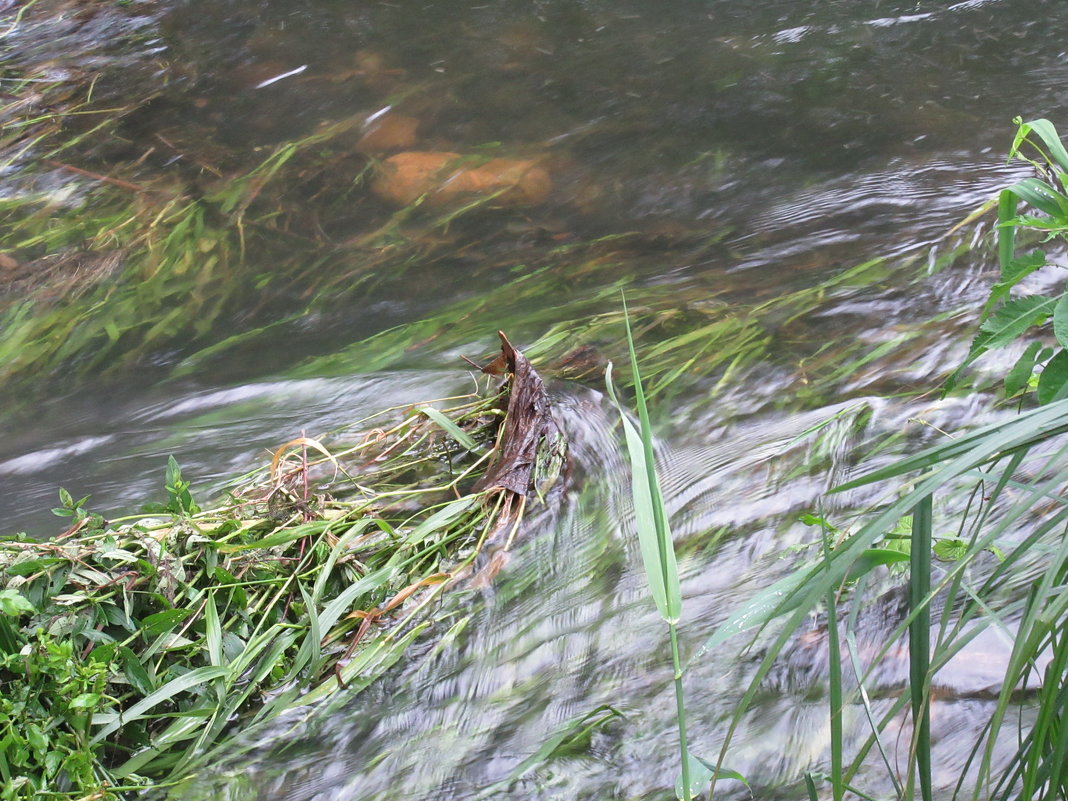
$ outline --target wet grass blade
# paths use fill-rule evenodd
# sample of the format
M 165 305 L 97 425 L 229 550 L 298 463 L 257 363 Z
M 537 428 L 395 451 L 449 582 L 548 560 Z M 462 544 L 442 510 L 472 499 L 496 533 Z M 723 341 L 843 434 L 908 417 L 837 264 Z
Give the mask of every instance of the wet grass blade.
M 910 693 L 914 727 L 915 760 L 923 801 L 933 801 L 932 780 L 930 714 L 928 699 L 928 679 L 930 667 L 930 618 L 929 597 L 931 582 L 932 497 L 928 494 L 914 510 L 910 559 L 909 607 L 913 618 L 909 626 Z
M 521 762 L 511 771 L 505 779 L 495 782 L 481 791 L 478 798 L 483 799 L 497 796 L 535 767 L 552 759 L 562 747 L 571 742 L 584 740 L 592 732 L 614 718 L 624 718 L 623 714 L 610 705 L 603 704 L 588 712 L 572 717 L 554 734 L 543 742 L 536 751 Z
M 462 446 L 469 451 L 478 452 L 478 447 L 473 438 L 457 426 L 454 422 L 441 412 L 433 407 L 424 406 L 418 408 L 418 412 L 426 416 L 433 421 Z
M 170 681 L 121 714 L 102 716 L 103 727 L 98 730 L 93 738 L 92 743 L 99 742 L 123 726 L 138 720 L 156 706 L 173 698 L 188 689 L 224 676 L 228 673 L 228 668 L 217 666 L 206 666 L 193 670 Z
M 830 781 L 832 786 L 833 801 L 841 801 L 844 796 L 843 755 L 843 708 L 842 663 L 838 624 L 837 603 L 837 588 L 831 587 L 827 588 L 826 597 L 828 634 L 829 684 L 828 698 L 829 710 L 831 765 Z M 830 533 L 824 528 L 822 532 L 822 539 L 825 567 L 830 568 L 831 554 Z
M 673 544 L 656 469 L 652 432 L 627 310 L 624 299 L 624 317 L 634 390 L 640 425 L 640 433 L 634 429 L 617 398 L 611 377 L 611 363 L 606 371 L 606 383 L 609 394 L 620 413 L 632 470 L 631 482 L 637 532 L 647 577 L 655 603 L 662 617 L 668 625 L 673 664 L 677 724 L 679 732 L 682 800 L 691 801 L 690 759 L 686 731 L 686 716 L 677 628 L 681 613 L 681 590 Z
M 660 519 L 665 520 L 658 484 L 655 477 L 655 465 L 651 466 L 646 455 L 642 434 L 637 430 L 626 415 L 617 397 L 612 377 L 612 364 L 605 373 L 609 395 L 620 412 L 627 450 L 630 460 L 632 479 L 632 491 L 636 529 L 646 575 L 654 602 L 662 618 L 670 624 L 678 621 L 681 610 L 681 594 L 673 548 L 661 550 L 661 542 L 656 524 L 657 515 L 654 510 L 657 503 L 661 506 Z M 650 482 L 650 470 L 654 478 Z

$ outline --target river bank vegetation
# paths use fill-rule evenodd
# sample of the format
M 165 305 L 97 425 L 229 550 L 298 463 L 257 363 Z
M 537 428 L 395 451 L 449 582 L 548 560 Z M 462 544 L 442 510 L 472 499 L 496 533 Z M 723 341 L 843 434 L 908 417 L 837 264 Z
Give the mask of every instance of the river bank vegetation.
M 390 668 L 431 624 L 439 628 L 439 648 L 465 626 L 463 615 L 434 615 L 436 598 L 446 587 L 491 582 L 524 518 L 528 495 L 543 504 L 559 478 L 567 449 L 552 422 L 540 381 L 524 358 L 505 341 L 499 361 L 487 370 L 510 375 L 506 388 L 386 412 L 333 435 L 330 450 L 317 439 L 303 436 L 278 448 L 269 468 L 238 484 L 221 506 L 200 510 L 173 458 L 165 476 L 166 501 L 145 507 L 146 516 L 106 522 L 62 489 L 55 513 L 71 523 L 48 543 L 8 536 L 1 541 L 0 671 L 6 690 L 0 705 L 0 767 L 5 799 L 118 797 L 151 781 L 158 786 L 188 773 L 240 730 L 299 706 L 315 705 L 341 689 L 356 693 Z
M 944 391 L 952 392 L 965 368 L 989 349 L 1006 347 L 1036 335 L 1002 381 L 1006 399 L 1030 406 L 1008 420 L 952 437 L 946 442 L 871 471 L 831 489 L 835 493 L 896 479 L 891 501 L 843 529 L 813 514 L 807 519 L 822 535 L 808 564 L 731 613 L 693 658 L 749 630 L 771 630 L 771 638 L 725 736 L 717 760 L 688 752 L 676 629 L 681 607 L 676 566 L 652 457 L 653 442 L 632 343 L 631 352 L 641 425 L 640 433 L 624 418 L 633 471 L 635 515 L 653 599 L 671 627 L 682 760 L 676 795 L 687 801 L 724 778 L 745 780 L 725 767 L 734 733 L 777 664 L 789 658 L 813 615 L 822 617 L 819 653 L 824 664 L 812 675 L 827 683 L 828 763 L 804 775 L 809 799 L 816 801 L 824 784 L 834 799 L 874 797 L 853 782 L 864 763 L 876 753 L 897 798 L 1043 799 L 1068 799 L 1068 510 L 1064 503 L 1068 423 L 1068 385 L 1062 365 L 1068 343 L 1068 290 L 1051 295 L 1017 290 L 1027 276 L 1047 265 L 1043 251 L 1017 252 L 1018 229 L 1042 230 L 1048 241 L 1068 233 L 1068 154 L 1051 122 L 1015 120 L 1019 130 L 1009 154 L 1032 162 L 1039 174 L 1007 187 L 998 198 L 1000 280 L 992 287 L 966 362 L 948 378 Z M 947 777 L 935 758 L 932 713 L 940 694 L 939 670 L 958 657 L 975 658 L 968 646 L 990 631 L 998 632 L 1010 649 L 1003 676 L 989 691 L 996 702 L 991 719 L 973 742 L 953 744 L 968 751 L 962 773 Z M 859 615 L 903 587 L 901 619 L 874 653 L 861 653 L 857 643 Z M 908 673 L 901 692 L 888 709 L 876 710 L 867 685 L 906 643 Z M 855 754 L 844 750 L 843 719 L 860 707 L 870 726 L 869 736 Z M 1020 199 L 1030 207 L 1018 214 Z

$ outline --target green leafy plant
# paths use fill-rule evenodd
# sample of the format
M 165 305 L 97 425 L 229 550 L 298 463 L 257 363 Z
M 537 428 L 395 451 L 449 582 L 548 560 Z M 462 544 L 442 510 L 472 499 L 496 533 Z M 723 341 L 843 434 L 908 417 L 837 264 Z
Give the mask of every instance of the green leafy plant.
M 72 641 L 55 637 L 39 627 L 34 634 L 19 642 L 18 650 L 0 647 L 0 678 L 6 690 L 0 696 L 0 778 L 4 782 L 0 797 L 5 801 L 46 798 L 72 786 L 102 799 L 118 799 L 117 789 L 99 769 L 100 746 L 91 741 L 92 716 L 110 707 L 113 700 L 106 695 L 107 675 L 115 667 L 92 658 L 83 659 L 76 653 Z M 0 594 L 0 621 L 10 634 L 19 619 L 37 611 L 21 594 L 4 589 Z
M 609 394 L 620 413 L 631 466 L 631 483 L 636 527 L 643 563 L 653 599 L 658 611 L 668 627 L 672 655 L 681 769 L 680 798 L 689 801 L 693 796 L 690 773 L 690 758 L 687 743 L 685 703 L 677 628 L 682 612 L 681 591 L 673 543 L 656 469 L 652 432 L 632 335 L 624 300 L 624 315 L 632 378 L 638 412 L 640 429 L 636 429 L 619 402 L 612 380 L 612 367 L 610 363 L 606 372 L 606 382 Z
M 239 732 L 291 709 L 362 691 L 398 661 L 430 625 L 430 608 L 451 581 L 468 569 L 489 536 L 519 527 L 523 516 L 500 486 L 477 487 L 492 463 L 498 470 L 517 461 L 499 453 L 510 444 L 500 407 L 518 378 L 503 387 L 434 403 L 375 415 L 373 436 L 357 428 L 335 433 L 340 445 L 330 452 L 319 440 L 303 436 L 277 449 L 270 466 L 233 488 L 228 499 L 211 509 L 199 509 L 174 458 L 167 460 L 167 503 L 152 514 L 103 522 L 85 509 L 86 500 L 62 490 L 57 514 L 74 522 L 60 537 L 43 543 L 17 535 L 0 539 L 0 769 L 4 788 L 0 800 L 116 798 L 147 783 L 180 782 Z M 359 464 L 359 483 L 345 480 Z M 331 494 L 315 488 L 327 480 Z
M 1053 336 L 1031 342 L 1005 378 L 1005 393 L 1015 398 L 1033 390 L 1040 405 L 1010 419 L 963 434 L 834 488 L 838 491 L 894 480 L 900 487 L 896 499 L 870 513 L 852 530 L 840 530 L 815 514 L 803 521 L 821 528 L 822 559 L 811 560 L 737 609 L 714 631 L 699 654 L 747 630 L 777 627 L 736 710 L 718 761 L 722 764 L 737 728 L 775 664 L 812 615 L 822 611 L 826 621 L 829 659 L 830 771 L 805 774 L 809 797 L 818 798 L 817 781 L 827 781 L 836 800 L 846 791 L 870 798 L 853 784 L 875 748 L 898 799 L 983 798 L 999 801 L 1063 801 L 1068 795 L 1068 726 L 1068 646 L 1064 632 L 1068 611 L 1068 508 L 1063 501 L 1068 473 L 1068 295 L 1014 295 L 1026 277 L 1047 264 L 1044 252 L 1017 253 L 1017 233 L 1023 229 L 1041 232 L 1048 239 L 1068 234 L 1068 155 L 1048 120 L 1019 124 L 1011 155 L 1022 158 L 1023 147 L 1034 147 L 1040 158 L 1028 159 L 1042 175 L 1014 183 L 999 196 L 999 261 L 1001 273 L 980 315 L 979 330 L 965 361 L 946 384 L 952 390 L 962 371 L 984 353 L 1019 341 L 1037 326 L 1051 326 Z M 937 785 L 930 725 L 933 683 L 937 672 L 988 628 L 1009 632 L 1013 642 L 988 725 L 976 735 L 955 783 Z M 855 630 L 858 610 L 869 602 L 870 571 L 884 565 L 899 572 L 907 560 L 908 611 L 878 652 L 861 661 Z M 908 638 L 909 681 L 905 691 L 880 713 L 870 702 L 867 685 L 893 645 Z M 844 755 L 839 717 L 847 705 L 862 706 L 871 732 L 854 754 Z M 906 773 L 901 778 L 884 739 L 909 720 Z M 934 537 L 938 516 L 954 521 L 955 534 Z M 1013 736 L 1018 744 L 1007 763 L 998 761 L 998 750 Z M 856 687 L 845 693 L 840 674 L 851 667 Z M 1035 213 L 1016 213 L 1021 200 Z M 842 619 L 845 601 L 852 610 Z M 1034 721 L 1022 724 L 1028 710 Z M 931 606 L 939 597 L 941 612 Z
M 161 514 L 168 513 L 178 516 L 184 516 L 195 515 L 201 511 L 200 507 L 195 503 L 190 491 L 190 482 L 183 478 L 180 467 L 173 456 L 168 456 L 164 489 L 167 495 L 167 502 L 163 504 L 156 503 L 143 505 L 143 511 L 150 514 Z
M 1019 127 L 1008 156 L 1032 164 L 1038 176 L 1024 178 L 1003 190 L 998 197 L 998 244 L 999 280 L 993 285 L 980 315 L 979 328 L 965 360 L 946 382 L 946 391 L 953 389 L 966 368 L 986 352 L 1009 346 L 1031 336 L 1035 328 L 1050 326 L 1052 335 L 1030 341 L 1003 380 L 1005 397 L 1018 397 L 1033 391 L 1040 404 L 1068 397 L 1068 293 L 1042 294 L 1017 294 L 1025 278 L 1048 265 L 1045 252 L 1037 248 L 1025 253 L 1018 252 L 1018 230 L 1040 232 L 1044 241 L 1063 239 L 1068 232 L 1068 154 L 1053 124 L 1044 118 L 1025 123 L 1018 117 L 1014 122 Z M 1022 201 L 1028 210 L 1018 211 Z
M 79 522 L 87 517 L 88 513 L 84 507 L 90 496 L 85 496 L 75 501 L 67 489 L 60 488 L 59 491 L 60 506 L 52 508 L 51 512 L 58 517 L 66 517 L 71 518 L 73 522 Z

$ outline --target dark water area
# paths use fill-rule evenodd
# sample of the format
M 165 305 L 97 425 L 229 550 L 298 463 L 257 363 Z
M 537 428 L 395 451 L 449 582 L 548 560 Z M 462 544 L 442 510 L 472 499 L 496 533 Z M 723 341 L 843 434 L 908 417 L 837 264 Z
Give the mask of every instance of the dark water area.
M 551 176 L 551 191 L 536 204 L 477 211 L 437 228 L 418 213 L 405 220 L 407 240 L 360 251 L 345 244 L 394 220 L 395 209 L 367 190 L 358 129 L 310 148 L 318 160 L 277 191 L 292 225 L 285 237 L 249 226 L 241 298 L 197 347 L 160 347 L 134 369 L 48 382 L 47 394 L 0 417 L 0 517 L 8 528 L 46 537 L 58 528 L 48 512 L 61 485 L 109 516 L 128 512 L 161 495 L 166 456 L 174 455 L 203 494 L 262 463 L 269 450 L 301 433 L 322 434 L 386 407 L 446 396 L 470 384 L 458 354 L 482 357 L 504 327 L 521 347 L 553 329 L 616 310 L 620 285 L 635 297 L 677 298 L 681 317 L 715 301 L 755 309 L 882 258 L 879 276 L 836 291 L 801 314 L 768 311 L 766 357 L 711 376 L 683 371 L 657 412 L 669 501 L 681 549 L 689 654 L 731 609 L 790 569 L 780 555 L 814 536 L 796 521 L 868 445 L 899 431 L 910 448 L 991 415 L 983 401 L 924 396 L 965 353 L 977 306 L 993 275 L 989 217 L 948 232 L 1024 169 L 1004 163 L 1016 116 L 1048 118 L 1068 131 L 1068 71 L 1057 0 L 934 2 L 517 2 L 190 1 L 137 5 L 134 44 L 118 55 L 101 44 L 115 28 L 72 25 L 56 69 L 99 70 L 102 93 L 142 92 L 146 100 L 123 120 L 120 135 L 85 155 L 94 172 L 129 164 L 209 194 L 283 145 L 353 119 L 399 114 L 418 122 L 408 149 L 539 161 Z M 674 780 L 669 685 L 664 640 L 630 545 L 607 510 L 624 504 L 620 461 L 598 378 L 553 383 L 559 416 L 574 440 L 577 482 L 558 509 L 543 514 L 493 590 L 460 592 L 448 602 L 471 620 L 445 647 L 433 639 L 385 681 L 326 714 L 300 715 L 253 734 L 171 797 L 189 799 L 659 798 Z M 788 667 L 740 733 L 731 768 L 749 775 L 758 799 L 804 798 L 800 775 L 825 759 L 827 737 L 821 679 Z M 967 757 L 952 744 L 987 720 L 1004 643 L 982 641 L 948 675 L 935 749 L 949 776 Z M 697 751 L 714 755 L 732 706 L 753 667 L 730 652 L 706 654 L 688 678 Z M 491 789 L 567 721 L 604 703 L 625 715 L 594 734 L 588 748 L 529 774 L 508 791 Z M 418 337 L 418 321 L 473 309 L 481 296 L 501 299 L 471 321 Z M 386 357 L 367 338 L 406 325 L 413 333 Z M 265 326 L 265 332 L 184 367 L 198 349 Z M 11 34 L 22 58 L 59 17 Z M 364 271 L 352 287 L 318 281 L 339 264 Z M 829 503 L 841 514 L 876 499 L 856 492 Z M 797 444 L 804 431 L 834 419 L 820 444 Z M 885 675 L 881 710 L 902 677 Z M 859 743 L 865 727 L 858 713 L 846 735 Z M 304 260 L 303 271 L 282 277 L 280 266 Z M 521 281 L 541 269 L 534 290 Z

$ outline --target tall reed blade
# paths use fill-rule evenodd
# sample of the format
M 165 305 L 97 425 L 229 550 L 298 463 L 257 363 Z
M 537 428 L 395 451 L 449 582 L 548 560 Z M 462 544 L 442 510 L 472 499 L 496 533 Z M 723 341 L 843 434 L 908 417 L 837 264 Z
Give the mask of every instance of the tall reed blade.
M 923 801 L 932 801 L 932 788 L 930 721 L 930 712 L 927 694 L 927 682 L 930 664 L 930 610 L 927 597 L 930 591 L 931 581 L 932 495 L 926 495 L 914 509 L 910 556 L 911 568 L 909 593 L 910 613 L 914 615 L 909 627 L 910 681 L 911 703 L 914 726 L 915 759 Z
M 830 777 L 833 801 L 841 801 L 844 797 L 843 750 L 843 695 L 841 647 L 838 628 L 837 597 L 837 590 L 833 585 L 828 587 L 826 595 L 828 635 L 829 679 L 828 694 L 829 708 L 831 767 Z M 829 532 L 824 528 L 822 535 L 823 552 L 825 565 L 830 569 L 831 547 Z
M 631 422 L 618 399 L 612 380 L 612 364 L 606 369 L 606 383 L 609 395 L 620 413 L 632 472 L 632 492 L 637 533 L 646 574 L 654 601 L 661 616 L 668 625 L 672 653 L 682 776 L 680 797 L 687 801 L 692 797 L 681 664 L 676 626 L 681 616 L 681 592 L 674 549 L 655 464 L 652 433 L 629 321 L 624 300 L 624 314 L 632 374 L 640 427 L 640 433 Z

